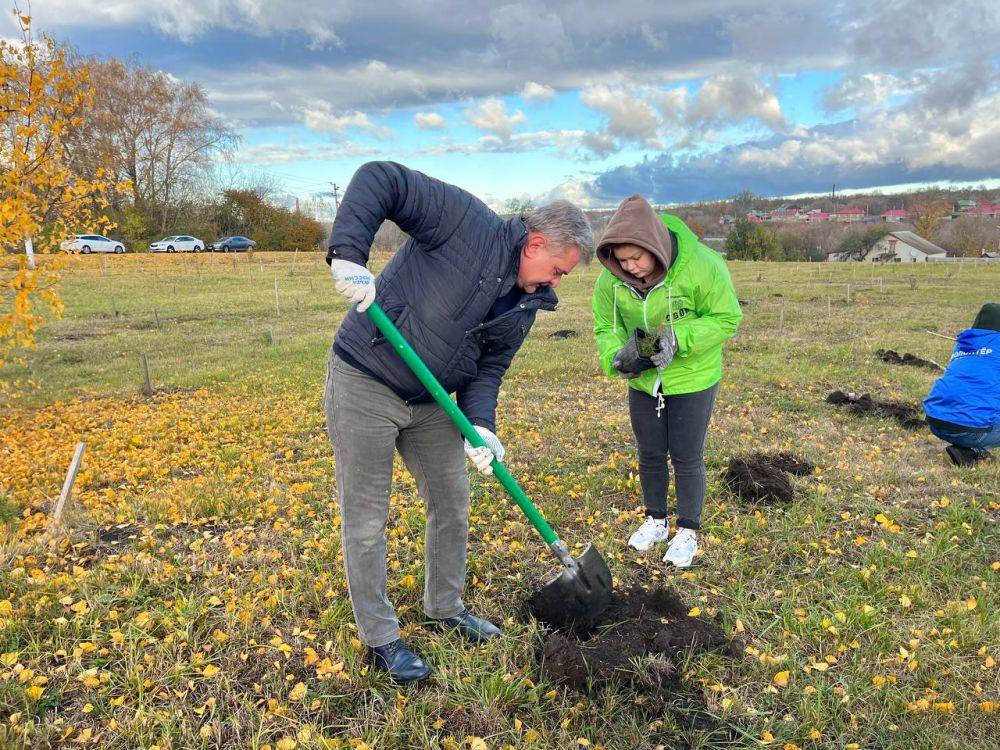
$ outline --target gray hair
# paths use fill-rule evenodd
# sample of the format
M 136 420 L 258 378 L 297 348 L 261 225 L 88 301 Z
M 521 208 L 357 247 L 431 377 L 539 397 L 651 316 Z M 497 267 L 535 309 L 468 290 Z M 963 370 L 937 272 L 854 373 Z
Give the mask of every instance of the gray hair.
M 536 232 L 543 235 L 559 248 L 553 255 L 561 255 L 566 247 L 573 246 L 579 249 L 580 260 L 587 265 L 593 259 L 595 242 L 593 233 L 588 220 L 580 208 L 565 200 L 559 200 L 536 209 L 523 218 L 528 232 Z

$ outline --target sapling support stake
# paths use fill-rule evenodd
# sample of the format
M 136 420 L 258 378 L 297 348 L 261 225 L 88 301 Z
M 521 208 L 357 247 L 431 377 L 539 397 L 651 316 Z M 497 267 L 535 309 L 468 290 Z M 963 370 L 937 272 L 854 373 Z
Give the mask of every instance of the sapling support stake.
M 144 379 L 143 393 L 147 396 L 151 396 L 153 392 L 153 388 L 150 375 L 147 356 L 144 352 L 141 355 L 141 362 L 143 371 Z
M 49 529 L 52 533 L 61 525 L 63 516 L 67 511 L 70 504 L 73 484 L 81 466 L 85 449 L 85 443 L 81 440 L 77 445 L 59 497 L 50 522 Z

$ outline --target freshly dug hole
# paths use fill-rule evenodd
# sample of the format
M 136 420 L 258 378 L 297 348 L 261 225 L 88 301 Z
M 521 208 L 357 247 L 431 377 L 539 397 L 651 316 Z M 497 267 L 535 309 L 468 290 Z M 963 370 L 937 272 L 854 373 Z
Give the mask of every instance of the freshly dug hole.
M 618 594 L 590 633 L 580 634 L 580 639 L 557 632 L 551 633 L 544 641 L 541 652 L 542 673 L 545 678 L 583 693 L 596 691 L 613 683 L 630 685 L 636 690 L 668 698 L 671 692 L 666 689 L 680 684 L 680 666 L 688 655 L 716 649 L 728 655 L 738 657 L 742 655 L 742 644 L 730 641 L 716 624 L 688 616 L 689 608 L 673 590 L 667 588 L 645 589 L 635 587 L 622 594 Z
M 844 406 L 850 413 L 862 415 L 868 414 L 877 416 L 893 418 L 903 427 L 909 429 L 918 429 L 926 425 L 925 421 L 917 416 L 918 412 L 917 407 L 907 404 L 892 402 L 875 401 L 868 393 L 857 396 L 854 392 L 847 393 L 838 390 L 829 394 L 825 399 L 828 403 Z

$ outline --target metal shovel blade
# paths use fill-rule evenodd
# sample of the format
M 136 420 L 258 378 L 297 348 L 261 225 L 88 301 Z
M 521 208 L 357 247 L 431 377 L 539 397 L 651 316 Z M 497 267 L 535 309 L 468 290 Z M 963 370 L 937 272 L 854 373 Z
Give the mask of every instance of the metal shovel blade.
M 588 544 L 581 555 L 573 560 L 573 566 L 564 566 L 560 574 L 547 583 L 530 598 L 529 607 L 536 618 L 556 629 L 583 632 L 591 629 L 612 600 L 612 577 L 609 567 L 600 553 L 592 544 Z

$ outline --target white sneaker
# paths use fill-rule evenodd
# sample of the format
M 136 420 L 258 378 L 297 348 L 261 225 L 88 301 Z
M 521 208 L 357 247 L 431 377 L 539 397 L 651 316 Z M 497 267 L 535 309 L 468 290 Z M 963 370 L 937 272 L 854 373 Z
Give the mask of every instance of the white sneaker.
M 656 544 L 665 541 L 669 538 L 669 528 L 665 519 L 657 519 L 647 516 L 642 525 L 629 538 L 628 545 L 639 551 L 646 551 Z
M 691 565 L 698 549 L 697 542 L 697 535 L 694 530 L 681 527 L 672 540 L 662 562 L 674 564 L 677 568 L 685 568 Z

